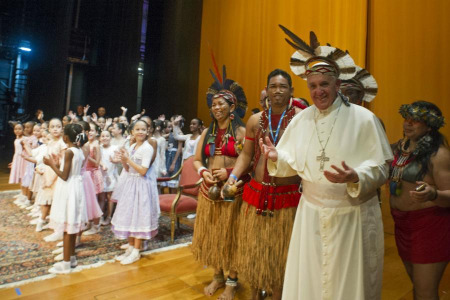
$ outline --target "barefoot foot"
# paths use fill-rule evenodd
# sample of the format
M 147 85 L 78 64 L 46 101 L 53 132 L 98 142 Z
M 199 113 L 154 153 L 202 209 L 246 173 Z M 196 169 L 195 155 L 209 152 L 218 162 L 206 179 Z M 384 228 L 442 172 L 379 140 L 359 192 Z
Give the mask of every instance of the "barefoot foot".
M 204 288 L 204 294 L 208 296 L 212 296 L 218 289 L 224 287 L 225 285 L 225 281 L 223 277 L 223 275 L 219 274 L 215 274 L 213 280 L 207 287 Z

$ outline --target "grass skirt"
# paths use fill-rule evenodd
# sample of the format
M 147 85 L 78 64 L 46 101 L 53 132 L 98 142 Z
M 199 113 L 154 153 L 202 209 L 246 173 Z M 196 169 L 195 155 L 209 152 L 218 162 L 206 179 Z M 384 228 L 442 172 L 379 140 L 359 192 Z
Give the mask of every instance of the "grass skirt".
M 293 224 L 297 208 L 296 207 L 286 208 L 275 210 L 273 217 L 257 215 L 255 207 L 243 202 L 240 212 L 239 221 L 240 225 L 238 233 L 237 248 L 237 269 L 239 276 L 249 282 L 252 288 L 262 289 L 270 293 L 273 286 L 283 288 L 283 283 L 287 257 Z
M 198 199 L 197 214 L 195 224 L 191 249 L 195 259 L 203 264 L 216 269 L 221 269 L 225 271 L 236 270 L 236 264 L 235 260 L 238 225 L 238 220 L 239 212 L 242 201 L 241 196 L 237 197 L 234 202 L 212 202 L 199 192 Z

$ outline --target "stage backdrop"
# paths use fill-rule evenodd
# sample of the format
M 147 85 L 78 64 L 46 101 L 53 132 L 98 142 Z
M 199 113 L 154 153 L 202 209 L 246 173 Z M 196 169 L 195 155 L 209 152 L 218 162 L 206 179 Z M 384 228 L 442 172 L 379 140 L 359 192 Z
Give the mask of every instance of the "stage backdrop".
M 428 0 L 426 6 L 419 0 L 400 0 L 396 1 L 382 0 L 373 1 L 353 0 L 286 0 L 282 1 L 268 0 L 229 0 L 225 1 L 203 0 L 203 5 L 199 81 L 198 115 L 208 124 L 211 120 L 206 103 L 206 91 L 213 80 L 209 72 L 213 67 L 210 52 L 211 48 L 220 67 L 226 64 L 228 77 L 237 81 L 243 86 L 248 99 L 249 107 L 245 120 L 249 118 L 251 108 L 258 107 L 260 91 L 265 87 L 268 73 L 277 67 L 286 70 L 293 76 L 294 96 L 306 98 L 312 104 L 305 82 L 290 71 L 289 58 L 295 50 L 284 41 L 285 35 L 277 24 L 282 24 L 309 43 L 309 31 L 314 31 L 322 45 L 329 43 L 344 50 L 348 50 L 357 64 L 373 73 L 379 84 L 379 93 L 369 108 L 386 123 L 389 139 L 393 142 L 402 136 L 402 120 L 397 112 L 400 105 L 419 99 L 427 100 L 435 103 L 442 109 L 445 116 L 450 120 L 450 109 L 449 105 L 450 87 L 445 83 L 450 82 L 450 48 L 450 19 L 444 17 L 450 13 L 450 1 Z M 441 131 L 450 137 L 450 124 Z

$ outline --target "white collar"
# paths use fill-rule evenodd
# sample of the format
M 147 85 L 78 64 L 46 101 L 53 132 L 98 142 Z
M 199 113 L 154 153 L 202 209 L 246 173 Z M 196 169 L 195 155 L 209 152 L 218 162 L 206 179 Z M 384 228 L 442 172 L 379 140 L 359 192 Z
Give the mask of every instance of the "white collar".
M 332 112 L 338 109 L 342 103 L 342 100 L 340 96 L 338 95 L 337 94 L 336 98 L 331 105 L 327 108 L 323 110 L 319 110 L 316 106 L 316 110 L 318 111 L 318 115 L 321 116 L 326 116 L 330 114 Z

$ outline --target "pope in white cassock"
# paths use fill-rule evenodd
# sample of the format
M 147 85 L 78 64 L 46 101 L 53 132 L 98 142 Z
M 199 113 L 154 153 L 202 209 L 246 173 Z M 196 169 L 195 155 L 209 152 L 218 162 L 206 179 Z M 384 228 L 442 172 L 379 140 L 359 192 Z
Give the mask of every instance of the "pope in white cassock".
M 302 300 L 335 299 L 349 300 L 380 299 L 383 267 L 384 245 L 382 218 L 376 190 L 387 180 L 389 169 L 388 164 L 393 158 L 390 146 L 384 131 L 377 117 L 365 108 L 349 103 L 339 92 L 340 81 L 338 77 L 344 73 L 339 68 L 339 62 L 326 63 L 327 59 L 316 59 L 321 62 L 314 65 L 312 57 L 303 67 L 301 76 L 307 78 L 307 83 L 314 105 L 299 113 L 290 123 L 276 148 L 271 144 L 270 140 L 260 140 L 260 146 L 268 159 L 268 169 L 271 176 L 282 177 L 298 174 L 302 179 L 303 192 L 293 228 L 287 262 L 283 291 L 283 299 Z M 310 49 L 324 53 L 340 49 L 320 45 Z M 291 69 L 295 72 L 299 64 L 291 59 Z M 305 51 L 297 50 L 293 57 L 301 55 L 305 55 Z

